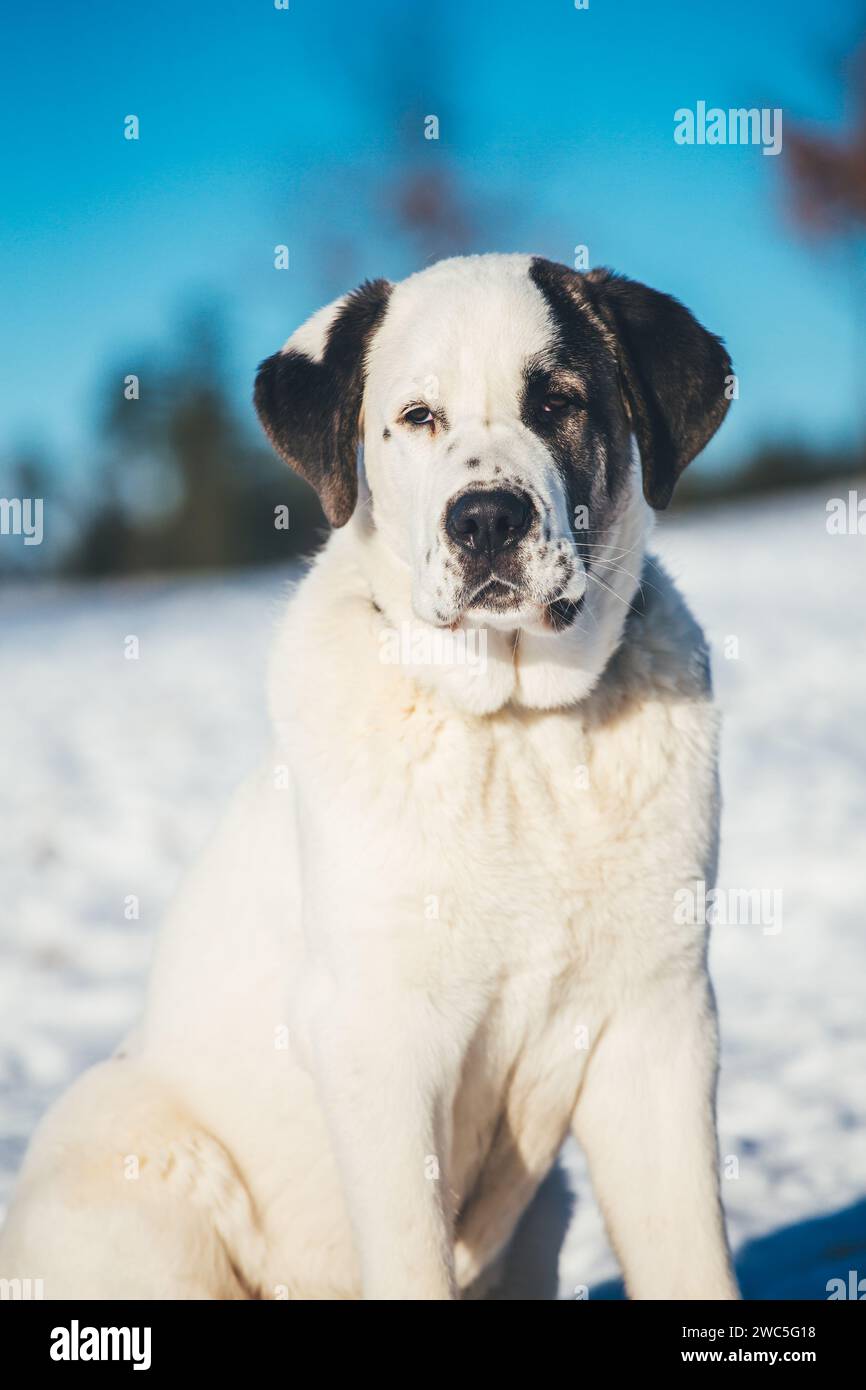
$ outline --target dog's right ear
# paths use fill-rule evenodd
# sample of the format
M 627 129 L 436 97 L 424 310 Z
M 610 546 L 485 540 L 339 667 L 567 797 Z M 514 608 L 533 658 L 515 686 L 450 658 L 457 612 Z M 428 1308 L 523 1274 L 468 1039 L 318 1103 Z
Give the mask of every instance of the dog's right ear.
M 383 319 L 391 287 L 387 280 L 369 281 L 316 313 L 292 335 L 282 350 L 261 362 L 255 382 L 254 405 L 269 440 L 286 462 L 316 489 L 329 522 L 339 528 L 350 519 L 357 500 L 357 459 L 367 351 L 374 332 Z

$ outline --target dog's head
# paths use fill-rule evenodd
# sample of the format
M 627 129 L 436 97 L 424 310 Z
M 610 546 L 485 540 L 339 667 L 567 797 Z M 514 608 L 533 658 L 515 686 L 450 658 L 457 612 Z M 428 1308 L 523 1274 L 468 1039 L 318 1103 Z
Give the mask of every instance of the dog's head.
M 350 519 L 358 501 L 358 447 L 361 443 L 375 531 L 411 573 L 412 608 L 418 619 L 444 628 L 480 621 L 488 627 L 551 634 L 569 629 L 589 602 L 588 586 L 629 568 L 619 525 L 641 491 L 651 508 L 666 507 L 680 473 L 714 434 L 727 408 L 725 380 L 732 367 L 722 344 L 674 299 L 604 270 L 581 274 L 537 257 L 489 255 L 443 261 L 397 284 L 374 280 L 318 312 L 259 368 L 254 401 L 266 431 L 279 453 L 317 489 L 330 522 L 340 528 Z M 635 439 L 642 473 L 635 473 Z

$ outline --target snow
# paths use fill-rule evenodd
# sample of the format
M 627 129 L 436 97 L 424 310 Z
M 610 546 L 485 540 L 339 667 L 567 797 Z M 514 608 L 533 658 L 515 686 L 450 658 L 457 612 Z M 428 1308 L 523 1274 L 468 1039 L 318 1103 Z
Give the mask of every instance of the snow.
M 825 1298 L 827 1278 L 866 1272 L 866 933 L 863 921 L 866 850 L 866 659 L 862 604 L 866 583 L 866 537 L 827 534 L 824 495 L 808 495 L 664 520 L 655 542 L 708 632 L 723 723 L 723 779 L 725 807 L 720 887 L 781 892 L 781 920 L 715 926 L 711 959 L 724 1037 L 719 1103 L 724 1201 L 746 1296 Z M 0 736 L 4 860 L 0 905 L 0 1203 L 7 1199 L 28 1135 L 49 1102 L 85 1065 L 111 1051 L 140 1006 L 154 928 L 178 881 L 238 780 L 255 759 L 265 739 L 264 668 L 270 632 L 290 578 L 284 570 L 241 575 L 75 586 L 8 587 L 0 598 L 0 678 L 5 710 Z M 616 1271 L 579 1153 L 568 1147 L 563 1163 L 577 1197 L 559 1258 L 560 1298 L 588 1286 L 592 1297 L 617 1297 Z M 565 1190 L 555 1177 L 545 1194 L 564 1220 Z M 139 638 L 139 659 L 127 659 L 130 636 Z

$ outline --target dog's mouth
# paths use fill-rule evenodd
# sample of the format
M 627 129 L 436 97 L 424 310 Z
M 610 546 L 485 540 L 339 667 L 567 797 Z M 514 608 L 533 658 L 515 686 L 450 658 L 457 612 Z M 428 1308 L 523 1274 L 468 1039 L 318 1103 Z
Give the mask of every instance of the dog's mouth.
M 474 563 L 465 563 L 458 583 L 448 597 L 437 587 L 434 594 L 422 591 L 412 602 L 418 616 L 441 627 L 456 630 L 465 620 L 469 626 L 487 625 L 505 630 L 524 629 L 540 633 L 559 633 L 570 627 L 583 605 L 585 586 L 582 567 L 566 556 L 561 546 L 551 557 L 545 572 L 513 552 L 494 557 L 477 556 Z
M 491 617 L 520 615 L 552 633 L 563 632 L 571 626 L 583 606 L 585 593 L 573 598 L 563 591 L 555 592 L 548 597 L 533 596 L 523 588 L 496 576 L 491 576 L 472 591 L 462 606 L 464 613 Z
M 464 605 L 465 610 L 479 610 L 500 613 L 520 608 L 525 603 L 525 597 L 521 589 L 513 583 L 492 574 L 477 586 L 468 596 Z

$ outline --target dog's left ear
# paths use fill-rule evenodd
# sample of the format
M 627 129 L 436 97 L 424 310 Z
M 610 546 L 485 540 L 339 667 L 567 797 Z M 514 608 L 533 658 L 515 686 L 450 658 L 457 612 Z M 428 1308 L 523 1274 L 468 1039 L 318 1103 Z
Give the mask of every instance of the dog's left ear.
M 642 458 L 644 496 L 654 509 L 667 507 L 680 474 L 716 432 L 730 404 L 725 389 L 733 367 L 722 341 L 703 327 L 677 299 L 607 270 L 597 268 L 582 277 L 594 305 L 616 338 L 622 392 Z
M 357 499 L 357 455 L 365 380 L 365 361 L 370 342 L 384 315 L 391 286 L 387 280 L 369 281 L 316 313 L 292 335 L 282 350 L 261 362 L 255 382 L 254 405 L 268 438 L 285 461 L 317 490 L 325 513 L 332 526 L 341 527 L 351 518 Z

